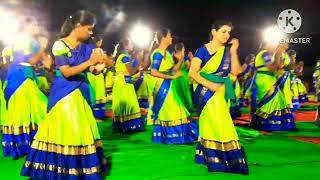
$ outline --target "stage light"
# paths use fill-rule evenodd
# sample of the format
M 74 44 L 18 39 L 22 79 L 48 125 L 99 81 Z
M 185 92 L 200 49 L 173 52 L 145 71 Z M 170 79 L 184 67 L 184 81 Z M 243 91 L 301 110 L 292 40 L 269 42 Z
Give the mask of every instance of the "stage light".
M 0 11 L 0 21 L 1 19 L 0 28 L 1 32 L 0 35 L 0 39 L 5 45 L 9 45 L 13 43 L 16 37 L 19 30 L 19 22 L 15 15 L 1 8 Z
M 277 27 L 275 26 L 271 26 L 273 27 L 268 27 L 263 33 L 264 42 L 269 43 L 273 45 L 277 45 L 278 44 L 283 40 L 285 36 L 283 32 Z
M 150 43 L 152 36 L 152 32 L 150 28 L 145 25 L 138 23 L 140 24 L 136 24 L 132 29 L 130 33 L 130 38 L 133 42 L 136 45 L 141 48 L 146 47 Z

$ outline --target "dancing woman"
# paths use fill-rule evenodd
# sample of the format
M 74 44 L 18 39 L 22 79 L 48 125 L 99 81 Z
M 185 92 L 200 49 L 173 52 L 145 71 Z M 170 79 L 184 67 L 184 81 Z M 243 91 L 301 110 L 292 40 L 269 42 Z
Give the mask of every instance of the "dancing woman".
M 66 19 L 61 29 L 61 39 L 55 42 L 53 46 L 52 51 L 55 57 L 56 68 L 56 72 L 49 97 L 48 113 L 44 121 L 38 131 L 31 146 L 31 150 L 27 157 L 22 170 L 22 175 L 30 177 L 34 179 L 102 179 L 101 172 L 106 170 L 105 164 L 106 164 L 103 154 L 99 131 L 90 105 L 92 104 L 90 97 L 89 84 L 85 72 L 89 70 L 96 72 L 103 70 L 98 64 L 104 63 L 101 60 L 105 57 L 102 53 L 101 49 L 94 49 L 83 42 L 91 36 L 96 20 L 95 16 L 91 13 L 85 10 L 81 10 Z
M 228 102 L 232 99 L 236 99 L 232 83 L 229 77 L 231 73 L 236 76 L 243 71 L 239 62 L 238 53 L 239 42 L 236 38 L 230 41 L 231 47 L 227 45 L 233 25 L 229 22 L 218 19 L 212 26 L 210 34 L 211 36 L 210 42 L 204 45 L 198 49 L 191 64 L 189 75 L 197 82 L 194 97 L 194 101 L 200 113 L 199 122 L 199 128 L 200 132 L 197 146 L 195 159 L 196 163 L 206 165 L 209 171 L 216 171 L 236 173 L 247 174 L 248 170 L 247 164 L 240 144 L 239 139 L 230 114 Z
M 153 143 L 172 144 L 179 144 L 192 143 L 196 141 L 198 137 L 198 127 L 195 121 L 191 121 L 188 119 L 190 115 L 182 101 L 178 96 L 179 90 L 174 82 L 178 77 L 182 76 L 180 69 L 181 63 L 174 64 L 173 56 L 166 50 L 172 43 L 172 37 L 169 29 L 163 29 L 157 32 L 157 38 L 159 45 L 153 52 L 151 55 L 151 74 L 153 77 L 155 85 L 153 93 L 154 102 L 152 110 L 153 110 L 154 127 L 153 132 Z

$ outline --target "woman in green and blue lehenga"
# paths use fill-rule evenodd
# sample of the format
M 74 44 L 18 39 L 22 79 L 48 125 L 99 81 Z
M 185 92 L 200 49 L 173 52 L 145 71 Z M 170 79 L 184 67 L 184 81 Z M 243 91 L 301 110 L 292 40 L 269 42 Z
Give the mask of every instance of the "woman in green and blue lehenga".
M 175 65 L 172 55 L 166 50 L 172 43 L 172 38 L 170 30 L 166 29 L 162 29 L 156 34 L 159 45 L 158 48 L 153 51 L 151 55 L 151 74 L 153 77 L 153 81 L 154 85 L 153 92 L 154 103 L 152 108 L 154 124 L 153 135 L 153 143 L 170 144 L 177 144 L 194 143 L 198 137 L 198 126 L 194 120 L 191 121 L 188 119 L 190 115 L 178 94 L 181 90 L 177 87 L 175 80 L 182 75 L 180 68 L 181 62 L 180 62 Z
M 291 89 L 292 103 L 293 107 L 292 110 L 296 110 L 300 108 L 299 95 L 298 89 L 298 85 L 296 82 L 295 63 L 296 65 L 296 52 L 293 50 L 289 50 L 288 53 L 287 53 L 289 58 L 285 58 L 285 64 L 289 64 L 286 66 L 286 70 L 290 73 L 290 83 Z M 289 60 L 290 62 L 290 63 L 288 62 Z M 287 94 L 289 94 L 288 92 Z
M 2 58 L 0 61 L 0 129 L 1 127 L 0 131 L 2 131 L 1 124 L 2 126 L 2 120 L 6 119 L 5 118 L 6 106 L 6 102 L 4 96 L 4 90 L 7 83 L 7 76 L 8 64 L 13 61 L 13 48 L 7 47 L 2 50 Z
M 55 55 L 56 72 L 49 97 L 48 113 L 45 119 L 42 123 L 37 133 L 31 146 L 31 150 L 24 164 L 22 171 L 22 175 L 31 177 L 33 179 L 102 179 L 102 172 L 106 170 L 105 166 L 106 162 L 103 155 L 102 145 L 97 125 L 91 108 L 90 89 L 86 75 L 86 71 L 90 70 L 97 73 L 103 70 L 105 61 L 104 60 L 105 56 L 101 49 L 94 49 L 83 42 L 89 38 L 92 33 L 96 20 L 93 14 L 85 10 L 81 10 L 66 19 L 61 29 L 61 39 L 55 42 L 51 51 Z
M 278 79 L 281 79 L 281 83 L 280 81 L 278 85 L 284 96 L 287 104 L 293 111 L 299 108 L 299 103 L 298 99 L 293 98 L 292 92 L 292 88 L 291 84 L 292 84 L 293 77 L 290 71 L 290 66 L 291 68 L 292 61 L 287 52 L 286 51 L 288 48 L 288 43 L 283 43 L 285 44 L 281 44 L 281 48 L 285 49 L 284 50 L 280 62 L 279 67 L 276 73 Z
M 0 129 L 1 127 L 0 131 L 2 131 L 2 120 L 6 119 L 5 118 L 6 108 L 6 102 L 4 96 L 4 91 L 3 93 L 4 87 L 3 83 L 5 78 L 4 77 L 5 75 L 4 74 L 5 70 L 0 63 Z
M 48 75 L 48 74 L 43 64 L 41 63 L 43 62 L 39 62 L 36 67 L 35 70 L 38 81 L 38 86 L 40 90 L 46 94 L 49 94 L 50 88 L 47 77 Z
M 179 89 L 179 93 L 178 94 L 183 103 L 189 112 L 191 116 L 197 116 L 197 115 L 192 99 L 192 94 L 189 77 L 189 72 L 190 63 L 188 58 L 189 57 L 185 55 L 185 47 L 183 43 L 177 43 L 176 45 L 175 43 L 173 57 L 175 61 L 175 63 L 181 63 L 180 67 L 181 73 L 182 71 L 182 76 L 176 79 L 175 82 L 177 89 Z
M 256 57 L 255 63 L 256 73 L 253 79 L 252 88 L 252 104 L 254 115 L 253 113 L 252 120 L 250 126 L 253 128 L 266 131 L 283 131 L 294 130 L 296 129 L 293 112 L 290 109 L 284 95 L 279 86 L 283 85 L 287 81 L 288 77 L 287 75 L 283 75 L 278 80 L 275 73 L 280 66 L 282 62 L 283 58 L 283 54 L 285 51 L 285 47 L 282 45 L 275 45 L 267 42 L 265 49 L 259 52 Z
M 7 84 L 7 78 L 8 68 L 9 64 L 13 62 L 13 57 L 14 55 L 12 46 L 7 46 L 9 47 L 5 47 L 2 51 L 2 59 L 0 62 L 0 125 L 2 125 L 2 120 L 6 119 L 5 118 L 6 110 L 6 101 L 4 95 L 4 90 Z M 2 131 L 2 127 L 1 129 L 0 131 Z
M 239 81 L 237 77 L 232 74 L 230 74 L 230 80 L 232 81 L 234 92 L 235 90 L 235 99 L 231 99 L 230 102 L 230 112 L 232 119 L 235 119 L 241 117 L 240 107 L 240 103 L 239 101 L 241 97 L 241 89 Z
M 47 45 L 47 40 L 38 37 L 39 29 L 37 22 L 30 19 L 25 23 L 28 23 L 24 29 L 29 37 L 19 36 L 17 41 L 15 42 L 13 56 L 14 62 L 9 65 L 7 77 L 8 82 L 4 90 L 4 95 L 6 103 L 6 108 L 5 119 L 2 120 L 2 138 L 3 156 L 10 156 L 15 159 L 29 153 L 31 143 L 36 132 L 46 114 L 47 105 L 48 101 L 46 96 L 41 91 L 38 87 L 35 72 L 32 66 L 34 66 L 38 63 L 40 59 L 44 59 L 45 54 L 44 49 Z
M 125 133 L 131 133 L 139 131 L 144 130 L 145 126 L 144 120 L 141 116 L 140 108 L 139 105 L 133 82 L 132 75 L 136 73 L 139 66 L 138 60 L 132 58 L 129 54 L 133 49 L 133 45 L 130 39 L 124 37 L 117 46 L 116 51 L 117 52 L 115 57 L 116 59 L 115 67 L 116 75 L 113 86 L 112 110 L 114 115 L 113 120 L 113 127 L 120 132 Z
M 247 93 L 251 84 L 254 71 L 254 62 L 255 56 L 254 54 L 250 54 L 246 56 L 245 61 L 246 66 L 244 72 L 243 78 L 242 89 L 240 101 L 240 107 L 248 107 L 249 105 L 249 96 Z
M 141 70 L 139 72 L 134 75 L 134 85 L 139 104 L 140 109 L 141 111 L 141 115 L 145 122 L 147 123 L 148 111 L 149 111 L 150 103 L 149 101 L 150 97 L 150 79 L 151 77 L 149 67 L 149 62 L 151 62 L 147 59 L 151 57 L 150 56 L 149 53 L 143 53 L 144 58 L 143 56 L 144 61 L 141 64 L 140 62 L 140 67 L 137 67 Z M 143 52 L 139 52 L 137 53 L 141 53 Z
M 210 42 L 204 45 L 198 49 L 192 62 L 189 73 L 192 78 L 196 81 L 196 85 L 194 95 L 194 101 L 200 113 L 199 122 L 199 127 L 200 131 L 198 143 L 196 149 L 195 163 L 206 165 L 210 172 L 220 171 L 221 172 L 248 174 L 248 169 L 245 157 L 240 145 L 238 135 L 235 128 L 229 111 L 230 105 L 230 99 L 235 99 L 235 92 L 233 88 L 232 82 L 228 76 L 232 73 L 235 77 L 243 71 L 239 62 L 238 51 L 239 42 L 236 38 L 230 41 L 231 47 L 226 46 L 232 27 L 230 22 L 221 20 L 217 20 L 213 25 L 210 33 L 211 37 Z
M 301 77 L 303 74 L 304 62 L 302 61 L 300 61 L 298 65 L 295 68 L 295 72 L 296 76 L 295 81 L 296 82 L 299 96 L 299 103 L 303 103 L 308 102 L 308 98 L 307 96 L 308 94 L 306 88 L 303 83 L 299 77 Z
M 313 75 L 314 90 L 316 98 L 316 100 L 318 104 L 317 114 L 316 118 L 316 122 L 319 127 L 320 127 L 320 60 L 318 60 L 316 64 L 316 65 Z
M 94 104 L 93 110 L 95 117 L 100 120 L 105 118 L 106 116 L 106 102 L 107 100 L 105 88 L 105 84 L 104 73 L 94 74 L 90 72 L 88 72 L 87 75 L 89 83 L 92 89 L 95 101 L 95 106 Z M 90 42 L 89 42 L 92 46 L 97 48 L 101 48 L 103 41 L 102 37 L 98 36 L 93 36 L 95 37 L 91 37 Z

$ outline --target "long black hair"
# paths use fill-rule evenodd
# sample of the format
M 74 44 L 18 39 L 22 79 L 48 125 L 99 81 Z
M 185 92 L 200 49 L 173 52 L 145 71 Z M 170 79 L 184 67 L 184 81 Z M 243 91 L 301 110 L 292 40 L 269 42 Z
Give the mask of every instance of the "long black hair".
M 92 13 L 90 11 L 84 10 L 79 10 L 67 18 L 64 22 L 61 28 L 60 33 L 60 38 L 62 38 L 68 36 L 76 26 L 78 24 L 85 26 L 83 25 L 92 25 L 96 24 L 96 16 Z
M 182 51 L 183 47 L 184 49 L 185 47 L 184 43 L 180 42 L 178 43 L 176 43 L 174 47 L 174 51 L 177 52 L 178 52 Z
M 162 38 L 166 37 L 171 31 L 167 28 L 162 28 L 164 29 L 161 29 L 156 32 L 156 36 L 157 44 L 160 45 Z
M 102 40 L 103 42 L 103 36 L 101 35 L 95 34 L 89 38 L 86 43 L 91 44 L 92 44 L 96 45 L 96 43 Z
M 211 28 L 209 34 L 209 40 L 212 40 L 213 38 L 212 33 L 211 33 L 214 28 L 217 32 L 221 27 L 223 27 L 225 25 L 229 26 L 229 28 L 230 26 L 232 30 L 233 28 L 232 22 L 225 20 L 216 20 L 211 26 Z
M 248 54 L 245 58 L 245 63 L 248 64 L 249 64 L 254 61 L 255 55 L 253 54 Z
M 288 54 L 291 58 L 292 55 L 296 55 L 297 54 L 295 50 L 291 49 L 288 51 Z

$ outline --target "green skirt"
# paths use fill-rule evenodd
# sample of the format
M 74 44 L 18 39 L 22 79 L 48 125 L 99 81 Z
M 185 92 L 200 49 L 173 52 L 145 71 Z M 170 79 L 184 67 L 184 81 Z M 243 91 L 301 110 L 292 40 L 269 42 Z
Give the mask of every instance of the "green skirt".
M 90 178 L 95 179 L 101 179 L 101 171 L 105 170 L 106 161 L 105 161 L 102 149 L 102 145 L 98 128 L 90 106 L 84 98 L 80 90 L 76 89 L 58 102 L 54 106 L 48 113 L 45 119 L 41 125 L 32 143 L 30 152 L 22 169 L 22 175 L 31 177 L 35 179 L 86 179 Z
M 42 76 L 38 76 L 37 78 L 39 83 L 38 84 L 38 85 L 41 91 L 42 90 L 44 92 L 49 92 L 50 88 L 47 78 L 48 77 Z
M 80 90 L 78 88 L 65 97 L 60 100 L 50 111 L 38 131 L 34 139 L 42 142 L 55 144 L 75 146 L 82 146 L 91 145 L 95 143 L 95 141 L 100 139 L 100 137 L 97 125 L 91 109 L 89 105 L 85 99 L 84 99 Z
M 280 88 L 285 98 L 286 104 L 287 102 L 288 107 L 292 108 L 293 107 L 292 100 L 292 93 L 291 88 L 290 77 L 288 77 L 282 86 L 281 84 L 280 87 Z M 287 74 L 284 74 L 288 72 L 284 71 L 280 71 L 278 75 L 278 79 Z
M 125 133 L 129 133 L 144 130 L 144 123 L 141 117 L 140 109 L 137 97 L 131 76 L 125 76 L 122 74 L 118 74 L 115 79 L 113 86 L 113 95 L 112 108 L 114 116 L 113 121 L 113 128 L 121 132 Z
M 225 98 L 225 87 L 221 88 L 214 92 L 200 86 L 196 90 L 202 89 L 201 92 L 200 97 L 194 97 L 195 99 L 199 98 L 199 107 L 202 103 L 203 107 L 200 112 L 199 121 L 199 136 L 198 143 L 196 149 L 195 163 L 206 165 L 208 167 L 208 171 L 217 171 L 248 174 L 248 170 L 245 158 L 240 145 L 239 138 L 231 117 L 228 104 Z
M 2 121 L 5 119 L 6 107 L 6 102 L 4 97 L 4 93 L 3 89 L 4 91 L 3 85 L 1 79 L 0 82 L 0 126 L 2 125 Z
M 257 73 L 255 82 L 257 90 L 257 94 L 258 106 L 252 118 L 251 125 L 252 128 L 268 131 L 283 131 L 292 130 L 296 129 L 293 113 L 291 111 L 287 101 L 286 102 L 286 97 L 278 86 L 279 82 L 275 76 L 261 73 Z
M 112 91 L 114 80 L 114 72 L 110 71 L 107 71 L 105 79 L 105 86 L 107 97 L 109 97 L 109 99 L 112 98 Z
M 36 130 L 40 127 L 42 122 L 45 117 L 47 111 L 47 107 L 48 101 L 46 96 L 41 92 L 36 83 L 36 82 L 30 79 L 26 79 L 14 93 L 9 99 L 8 106 L 5 113 L 5 117 L 2 121 L 2 130 L 3 134 L 2 139 L 3 150 L 4 156 L 10 156 L 14 158 L 24 155 L 30 152 L 30 145 Z
M 97 103 L 105 103 L 106 101 L 106 95 L 104 82 L 105 82 L 103 73 L 101 73 L 97 75 L 95 75 L 91 73 L 87 73 L 87 77 L 91 87 L 92 87 L 94 93 L 95 99 Z
M 8 103 L 7 114 L 6 118 L 3 122 L 2 126 L 11 126 L 15 128 L 18 127 L 28 127 L 30 124 L 35 125 L 40 125 L 44 118 L 47 112 L 47 107 L 48 101 L 47 97 L 43 94 L 37 86 L 36 82 L 27 78 L 23 83 L 15 92 L 10 98 Z
M 197 115 L 192 99 L 192 93 L 189 78 L 188 73 L 186 70 L 182 70 L 182 74 L 184 75 L 172 81 L 175 85 L 181 100 L 184 105 L 191 114 L 191 116 L 195 116 Z

